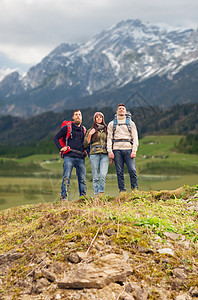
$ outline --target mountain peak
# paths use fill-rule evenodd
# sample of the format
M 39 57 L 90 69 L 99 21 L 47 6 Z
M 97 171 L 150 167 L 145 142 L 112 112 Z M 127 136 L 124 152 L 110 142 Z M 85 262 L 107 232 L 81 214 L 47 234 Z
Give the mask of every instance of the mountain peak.
M 78 44 L 73 44 L 63 43 L 61 44 L 54 49 L 54 50 L 50 52 L 49 56 L 63 55 L 62 54 L 64 53 L 71 52 L 75 50 L 78 46 Z
M 132 20 L 128 19 L 122 21 L 99 34 L 94 37 L 87 42 L 79 45 L 63 43 L 58 46 L 38 64 L 32 67 L 22 79 L 18 79 L 17 86 L 21 89 L 12 88 L 12 78 L 10 77 L 9 91 L 3 81 L 0 83 L 0 95 L 1 99 L 7 99 L 11 97 L 13 98 L 21 92 L 23 97 L 24 90 L 29 96 L 32 101 L 37 101 L 32 99 L 32 95 L 38 95 L 38 105 L 40 105 L 41 100 L 48 95 L 53 98 L 52 104 L 48 105 L 48 109 L 57 110 L 62 108 L 66 103 L 76 101 L 93 94 L 122 88 L 130 83 L 139 84 L 155 76 L 165 76 L 169 81 L 187 65 L 197 61 L 198 53 L 197 47 L 198 39 L 198 31 L 192 29 L 176 28 L 162 24 L 157 24 L 145 23 L 138 19 Z

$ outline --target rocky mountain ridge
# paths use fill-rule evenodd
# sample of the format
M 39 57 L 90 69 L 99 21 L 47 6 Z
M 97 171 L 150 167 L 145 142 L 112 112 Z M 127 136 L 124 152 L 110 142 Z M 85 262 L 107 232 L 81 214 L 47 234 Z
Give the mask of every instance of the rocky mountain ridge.
M 93 96 L 106 91 L 110 92 L 117 89 L 124 88 L 130 83 L 135 84 L 138 88 L 148 80 L 154 77 L 162 78 L 164 75 L 167 80 L 172 81 L 173 77 L 190 64 L 197 63 L 198 59 L 198 30 L 190 29 L 173 28 L 166 26 L 144 23 L 139 20 L 128 20 L 123 21 L 90 39 L 87 43 L 78 45 L 61 44 L 55 49 L 38 64 L 29 69 L 26 75 L 21 78 L 17 72 L 6 76 L 0 83 L 0 96 L 3 113 L 20 114 L 20 108 L 24 107 L 24 114 L 36 114 L 50 109 L 55 111 L 59 111 L 66 106 L 83 105 L 83 98 L 89 96 Z M 18 113 L 16 107 L 19 106 Z

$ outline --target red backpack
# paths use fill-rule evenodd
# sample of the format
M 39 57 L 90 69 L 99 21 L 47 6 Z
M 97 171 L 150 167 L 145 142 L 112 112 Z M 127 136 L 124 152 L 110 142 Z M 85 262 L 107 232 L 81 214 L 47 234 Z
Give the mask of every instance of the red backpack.
M 72 125 L 73 121 L 68 121 L 64 120 L 61 125 L 61 128 L 65 126 L 67 126 L 67 134 L 65 138 L 63 137 L 59 139 L 60 144 L 62 147 L 62 148 L 66 146 L 68 147 L 66 148 L 68 149 L 64 152 L 60 152 L 60 156 L 63 157 L 63 155 L 70 151 L 71 150 L 70 146 L 67 146 L 67 143 L 68 140 L 71 135 L 72 138 Z M 83 125 L 84 136 L 86 133 L 86 129 Z M 85 153 L 86 155 L 88 154 L 86 153 Z

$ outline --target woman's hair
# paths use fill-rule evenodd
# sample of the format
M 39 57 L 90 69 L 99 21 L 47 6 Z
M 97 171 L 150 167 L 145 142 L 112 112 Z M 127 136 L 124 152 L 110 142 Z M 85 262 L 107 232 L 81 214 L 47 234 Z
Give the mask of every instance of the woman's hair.
M 102 120 L 101 125 L 104 125 L 105 134 L 107 135 L 107 126 L 104 120 L 104 115 L 99 113 L 98 114 L 95 114 L 94 117 L 94 121 L 92 127 L 93 128 L 97 131 L 92 135 L 93 140 L 94 139 L 97 139 L 98 133 L 98 125 L 96 121 L 96 116 L 99 114 L 102 116 Z

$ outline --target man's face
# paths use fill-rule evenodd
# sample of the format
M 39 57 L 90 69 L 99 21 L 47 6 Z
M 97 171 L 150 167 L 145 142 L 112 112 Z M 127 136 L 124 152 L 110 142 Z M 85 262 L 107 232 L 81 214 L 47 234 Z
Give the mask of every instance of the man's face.
M 74 124 L 78 126 L 79 125 L 81 125 L 82 121 L 82 115 L 80 111 L 76 111 L 75 113 L 74 111 L 73 117 L 72 117 L 74 121 Z
M 125 116 L 126 112 L 126 110 L 125 106 L 119 106 L 117 110 L 117 115 L 120 116 Z

